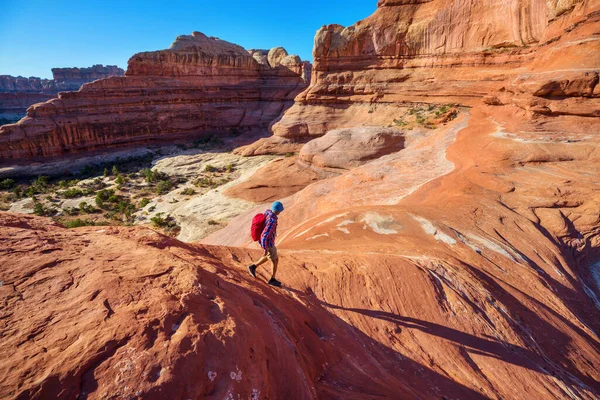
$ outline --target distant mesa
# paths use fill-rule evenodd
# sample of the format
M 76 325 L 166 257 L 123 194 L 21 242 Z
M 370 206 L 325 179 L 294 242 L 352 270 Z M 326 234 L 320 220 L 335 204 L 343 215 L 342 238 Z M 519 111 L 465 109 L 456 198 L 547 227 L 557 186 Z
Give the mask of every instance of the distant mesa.
M 106 148 L 205 135 L 265 131 L 292 104 L 295 97 L 309 86 L 311 65 L 280 47 L 270 50 L 247 50 L 240 46 L 199 32 L 178 36 L 168 49 L 138 53 L 130 58 L 125 76 L 113 76 L 85 84 L 77 91 L 59 93 L 57 98 L 29 107 L 27 116 L 16 124 L 0 127 L 0 157 L 5 164 L 17 159 L 23 160 L 51 157 Z M 91 71 L 54 70 L 56 85 L 73 81 L 81 81 L 96 75 L 93 66 Z M 106 73 L 114 72 L 109 66 Z
M 53 79 L 45 79 L 34 77 L 27 78 L 20 76 L 0 75 L 0 125 L 17 121 L 25 116 L 27 108 L 34 104 L 46 101 L 54 97 L 61 91 L 76 91 L 84 84 L 95 80 L 107 78 L 113 76 L 123 76 L 126 71 L 116 66 L 104 66 L 99 64 L 86 68 L 52 68 Z

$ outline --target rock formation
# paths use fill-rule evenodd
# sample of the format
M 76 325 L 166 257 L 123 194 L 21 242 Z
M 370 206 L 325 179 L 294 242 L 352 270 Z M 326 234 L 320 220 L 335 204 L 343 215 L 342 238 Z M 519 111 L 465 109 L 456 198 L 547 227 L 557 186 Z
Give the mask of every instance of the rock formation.
M 319 136 L 332 129 L 360 125 L 391 124 L 388 108 L 399 103 L 458 103 L 471 106 L 483 100 L 514 104 L 533 118 L 541 120 L 548 115 L 598 115 L 600 104 L 597 74 L 599 65 L 600 43 L 594 39 L 598 29 L 598 2 L 574 0 L 560 1 L 529 0 L 525 1 L 433 1 L 380 1 L 378 9 L 372 16 L 349 27 L 330 25 L 322 27 L 316 34 L 314 49 L 314 80 L 310 88 L 297 97 L 295 104 L 273 128 L 274 135 L 292 139 L 307 136 Z M 369 113 L 373 104 L 377 104 L 377 111 Z
M 404 135 L 402 131 L 392 128 L 370 127 L 357 127 L 330 131 L 322 137 L 311 141 L 302 147 L 300 154 L 300 161 L 323 168 L 346 169 L 351 169 L 388 154 L 396 153 L 404 148 Z
M 52 70 L 54 85 L 56 91 L 77 91 L 83 84 L 97 80 L 108 78 L 114 76 L 123 76 L 125 72 L 124 70 L 116 66 L 111 66 L 95 65 L 88 68 L 53 68 Z
M 79 91 L 60 93 L 57 99 L 31 107 L 26 117 L 17 124 L 0 128 L 0 159 L 26 159 L 34 157 L 49 157 L 115 146 L 120 146 L 208 133 L 237 133 L 265 128 L 292 104 L 292 98 L 308 86 L 302 79 L 303 65 L 297 56 L 281 56 L 285 50 L 277 50 L 278 57 L 274 59 L 275 65 L 260 64 L 260 50 L 253 55 L 241 47 L 225 41 L 195 32 L 191 35 L 179 36 L 168 50 L 140 53 L 131 57 L 125 77 L 112 77 L 84 85 Z
M 381 0 L 376 14 L 350 28 L 330 26 L 318 32 L 314 82 L 274 128 L 279 145 L 310 140 L 301 154 L 310 171 L 341 162 L 336 149 L 352 149 L 344 163 L 358 165 L 316 182 L 285 198 L 278 231 L 280 290 L 266 286 L 269 267 L 259 267 L 257 280 L 249 276 L 245 267 L 262 253 L 249 240 L 250 221 L 265 205 L 249 210 L 199 244 L 178 242 L 141 227 L 87 227 L 68 231 L 45 219 L 0 212 L 0 294 L 3 304 L 0 319 L 0 397 L 13 398 L 257 398 L 596 399 L 600 397 L 600 217 L 598 85 L 600 6 L 597 1 L 503 1 Z M 132 61 L 140 71 L 174 74 L 199 68 L 194 57 L 159 51 Z M 255 174 L 257 182 L 287 189 L 311 183 L 312 177 L 294 175 L 299 165 L 294 155 Z M 461 103 L 452 119 L 439 109 L 444 125 L 410 128 L 400 116 L 418 112 L 424 102 Z M 234 54 L 224 58 L 244 72 L 266 70 L 270 54 L 257 50 L 244 59 Z M 355 146 L 358 131 L 379 138 L 369 128 L 323 134 L 333 128 L 352 128 L 381 125 L 383 145 L 370 149 Z M 384 138 L 398 139 L 395 152 L 364 162 L 387 152 Z M 267 187 L 256 193 L 256 199 L 271 201 L 274 191 Z M 218 79 L 233 79 L 217 62 Z M 402 134 L 389 134 L 387 125 L 397 125 Z
M 27 78 L 4 75 L 0 76 L 0 119 L 15 121 L 25 116 L 26 111 L 29 106 L 52 99 L 60 91 L 70 91 L 77 90 L 85 83 L 113 76 L 124 76 L 124 70 L 115 66 L 94 65 L 88 68 L 52 68 L 53 79 L 51 80 L 34 77 Z

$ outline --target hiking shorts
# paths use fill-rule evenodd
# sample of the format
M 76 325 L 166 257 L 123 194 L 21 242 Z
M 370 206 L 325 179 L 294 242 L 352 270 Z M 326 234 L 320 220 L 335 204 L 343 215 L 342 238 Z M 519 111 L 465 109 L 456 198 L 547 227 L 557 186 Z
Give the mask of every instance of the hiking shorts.
M 278 254 L 277 249 L 274 245 L 266 250 L 265 251 L 265 255 L 269 260 L 274 261 L 278 259 Z

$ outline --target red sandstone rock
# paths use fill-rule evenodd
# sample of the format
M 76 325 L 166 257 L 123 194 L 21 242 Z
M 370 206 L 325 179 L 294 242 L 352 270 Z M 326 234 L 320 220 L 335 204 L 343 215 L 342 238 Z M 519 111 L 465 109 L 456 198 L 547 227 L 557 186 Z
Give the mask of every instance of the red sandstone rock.
M 115 66 L 110 66 L 94 65 L 93 67 L 87 68 L 52 68 L 54 80 L 42 79 L 33 76 L 29 78 L 6 76 L 8 75 L 0 76 L 0 118 L 3 118 L 16 121 L 24 116 L 28 107 L 34 104 L 43 102 L 53 98 L 59 91 L 78 90 L 82 84 L 99 79 L 107 78 L 111 76 L 123 76 L 125 71 Z
M 404 148 L 404 133 L 398 129 L 377 127 L 360 127 L 334 130 L 317 139 L 312 140 L 302 147 L 299 158 L 303 162 L 323 168 L 346 169 L 352 169 L 382 156 L 400 151 Z
M 495 95 L 518 80 L 531 87 L 507 100 L 519 105 L 530 102 L 532 96 L 545 94 L 585 96 L 581 103 L 592 109 L 598 109 L 597 101 L 590 99 L 597 85 L 600 45 L 593 37 L 600 24 L 598 1 L 545 1 L 537 0 L 500 2 L 489 0 L 478 2 L 440 1 L 382 1 L 377 11 L 370 17 L 352 26 L 328 25 L 320 29 L 315 37 L 313 82 L 306 91 L 297 97 L 295 105 L 272 127 L 275 135 L 294 139 L 309 135 L 319 136 L 332 129 L 355 126 L 352 122 L 359 104 L 378 104 L 378 111 L 366 116 L 362 125 L 387 125 L 386 105 L 402 102 L 478 104 L 485 96 Z M 535 116 L 540 109 L 523 106 Z M 572 108 L 558 112 L 569 114 Z
M 94 81 L 99 79 L 103 79 L 114 76 L 123 76 L 125 72 L 124 70 L 116 66 L 110 66 L 96 65 L 86 68 L 53 68 L 52 70 L 55 89 L 57 91 L 77 91 L 83 84 Z
M 195 32 L 191 35 L 178 37 L 170 49 L 136 54 L 130 59 L 126 76 L 103 79 L 84 85 L 78 92 L 61 92 L 58 98 L 30 108 L 27 117 L 15 125 L 0 127 L 0 158 L 5 162 L 15 159 L 56 156 L 101 148 L 172 139 L 185 136 L 196 136 L 206 133 L 225 133 L 264 129 L 292 104 L 293 98 L 308 85 L 302 79 L 303 65 L 297 57 L 289 56 L 282 59 L 283 64 L 267 69 L 242 47 Z

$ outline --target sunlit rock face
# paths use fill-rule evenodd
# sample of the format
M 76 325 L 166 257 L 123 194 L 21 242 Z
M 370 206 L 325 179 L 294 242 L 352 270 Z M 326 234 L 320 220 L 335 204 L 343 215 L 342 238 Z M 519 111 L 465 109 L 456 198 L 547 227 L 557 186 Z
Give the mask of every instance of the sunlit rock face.
M 200 135 L 204 133 L 240 133 L 252 130 L 264 129 L 292 104 L 293 98 L 308 86 L 302 77 L 305 66 L 297 56 L 276 57 L 274 65 L 259 63 L 254 56 L 240 46 L 196 32 L 176 38 L 170 49 L 136 54 L 129 61 L 126 76 L 103 79 L 85 85 L 77 92 L 61 92 L 57 98 L 31 107 L 26 117 L 17 124 L 0 128 L 0 156 L 3 160 L 41 158 L 97 149 Z M 67 70 L 61 73 L 68 77 Z
M 117 66 L 109 66 L 95 65 L 88 68 L 52 68 L 53 79 L 43 79 L 35 77 L 24 78 L 5 75 L 0 76 L 0 119 L 8 121 L 16 121 L 25 116 L 27 108 L 36 103 L 40 103 L 53 98 L 60 91 L 77 90 L 85 83 L 113 76 L 123 76 L 125 71 Z
M 296 103 L 273 128 L 274 135 L 290 138 L 320 135 L 332 129 L 363 125 L 389 124 L 391 120 L 386 112 L 387 105 L 399 102 L 416 103 L 458 103 L 470 106 L 484 101 L 500 104 L 513 104 L 537 121 L 544 121 L 546 115 L 575 115 L 598 116 L 599 100 L 598 76 L 600 45 L 597 39 L 599 6 L 597 1 L 494 0 L 474 1 L 395 1 L 381 1 L 375 14 L 351 26 L 327 25 L 318 30 L 314 44 L 314 69 L 312 86 L 296 98 Z M 378 104 L 376 112 L 367 113 L 371 104 Z

